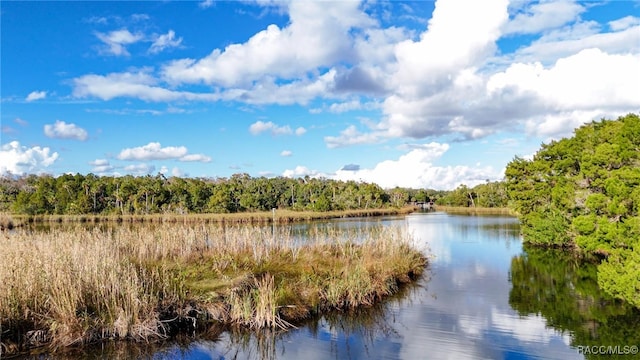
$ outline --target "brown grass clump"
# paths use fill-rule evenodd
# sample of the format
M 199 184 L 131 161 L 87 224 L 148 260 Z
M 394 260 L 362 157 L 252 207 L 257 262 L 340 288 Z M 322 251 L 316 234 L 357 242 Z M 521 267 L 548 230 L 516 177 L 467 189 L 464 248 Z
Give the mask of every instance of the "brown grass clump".
M 0 231 L 5 230 L 10 230 L 14 228 L 15 224 L 13 218 L 9 215 L 5 213 L 0 213 Z
M 250 328 L 290 328 L 292 323 L 319 311 L 329 309 L 348 309 L 369 305 L 397 291 L 399 285 L 412 280 L 422 272 L 427 262 L 423 254 L 412 247 L 410 239 L 400 229 L 389 228 L 361 231 L 316 230 L 306 239 L 295 238 L 289 231 L 268 227 L 168 224 L 159 224 L 152 226 L 121 226 L 104 229 L 79 227 L 55 229 L 48 232 L 32 232 L 22 228 L 0 237 L 0 321 L 0 353 L 21 351 L 30 347 L 46 345 L 52 348 L 79 345 L 106 339 L 150 340 L 169 336 L 182 329 L 194 329 L 208 321 Z

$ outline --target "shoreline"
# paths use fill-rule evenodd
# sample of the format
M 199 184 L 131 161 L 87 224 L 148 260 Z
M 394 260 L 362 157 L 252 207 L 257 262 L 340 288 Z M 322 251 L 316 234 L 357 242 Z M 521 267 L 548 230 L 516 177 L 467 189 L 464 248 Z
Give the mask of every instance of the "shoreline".
M 406 206 L 401 208 L 382 208 L 346 210 L 319 212 L 311 211 L 276 210 L 275 212 L 208 213 L 198 214 L 159 214 L 137 215 L 132 214 L 126 215 L 95 215 L 91 214 L 71 215 L 30 215 L 14 214 L 8 215 L 12 220 L 12 227 L 17 227 L 23 224 L 38 223 L 168 223 L 217 223 L 240 224 L 259 224 L 276 222 L 281 224 L 297 222 L 343 218 L 387 216 L 411 214 L 419 209 L 413 206 Z
M 517 213 L 509 208 L 505 208 L 499 207 L 500 208 L 480 207 L 463 207 L 451 206 L 435 205 L 434 207 L 436 211 L 441 211 L 449 213 L 458 214 L 463 214 L 486 215 L 502 215 L 517 216 Z

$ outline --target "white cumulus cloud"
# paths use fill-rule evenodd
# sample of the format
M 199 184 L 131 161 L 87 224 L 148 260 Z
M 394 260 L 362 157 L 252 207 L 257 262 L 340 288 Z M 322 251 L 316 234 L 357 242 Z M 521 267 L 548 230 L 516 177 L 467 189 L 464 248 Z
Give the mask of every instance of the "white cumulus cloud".
M 293 155 L 292 151 L 288 150 L 284 150 L 279 154 L 284 157 L 289 157 Z
M 351 125 L 342 131 L 339 136 L 327 136 L 323 139 L 328 148 L 335 148 L 347 146 L 351 145 L 364 144 L 368 144 L 377 143 L 381 141 L 384 134 L 376 133 L 375 132 L 363 133 L 358 130 L 355 125 Z
M 503 30 L 504 34 L 525 34 L 538 33 L 542 31 L 559 27 L 575 20 L 586 9 L 581 5 L 573 1 L 561 0 L 550 1 L 527 4 L 526 8 L 516 14 L 509 22 L 505 24 Z
M 84 141 L 88 138 L 88 134 L 86 130 L 72 123 L 67 123 L 60 120 L 56 120 L 55 124 L 48 124 L 44 125 L 44 132 L 46 136 L 50 138 L 65 139 L 73 139 L 77 140 Z
M 290 24 L 283 29 L 273 24 L 254 35 L 245 43 L 238 43 L 227 46 L 224 50 L 216 49 L 203 59 L 184 59 L 176 60 L 165 66 L 162 71 L 164 77 L 168 82 L 176 84 L 189 83 L 202 83 L 230 86 L 244 85 L 267 76 L 275 76 L 287 78 L 297 78 L 308 71 L 321 66 L 328 66 L 349 58 L 354 55 L 351 44 L 350 29 L 370 25 L 375 22 L 360 8 L 360 3 L 355 1 L 322 2 L 308 1 L 292 1 L 282 5 L 288 9 Z
M 159 142 L 151 142 L 148 144 L 143 146 L 123 149 L 116 158 L 123 160 L 134 160 L 143 161 L 154 160 L 177 159 L 187 155 L 188 151 L 187 147 L 181 146 L 176 147 L 174 146 L 162 147 Z
M 132 148 L 127 148 L 122 150 L 117 157 L 119 160 L 136 161 L 168 160 L 170 159 L 185 162 L 209 162 L 213 159 L 203 154 L 189 154 L 188 149 L 184 146 L 170 146 L 164 147 L 158 142 L 151 142 L 146 145 Z
M 134 175 L 145 175 L 153 173 L 155 170 L 155 166 L 147 164 L 142 163 L 140 164 L 134 164 L 125 166 L 124 169 L 125 172 L 130 173 Z
M 436 166 L 432 163 L 439 158 L 449 149 L 449 145 L 432 142 L 418 146 L 413 146 L 412 150 L 395 160 L 386 160 L 379 163 L 374 167 L 369 169 L 356 168 L 340 169 L 332 178 L 345 181 L 349 180 L 371 182 L 379 185 L 384 188 L 400 187 L 442 189 L 447 190 L 454 189 L 462 183 L 472 187 L 489 179 L 497 180 L 500 176 L 497 172 L 490 167 L 446 166 Z
M 295 168 L 296 169 L 290 170 L 288 169 L 283 172 L 282 176 L 291 178 L 296 177 L 303 177 L 308 175 L 309 176 L 314 177 L 319 176 L 326 177 L 325 174 L 320 173 L 316 170 L 312 170 L 305 166 L 300 166 L 300 165 Z
M 212 101 L 221 100 L 220 96 L 216 94 L 196 93 L 166 89 L 158 84 L 158 80 L 146 71 L 138 71 L 135 72 L 110 73 L 106 75 L 89 74 L 73 79 L 73 96 L 81 98 L 92 97 L 96 97 L 106 101 L 114 98 L 123 97 L 131 97 L 140 99 L 145 101 L 166 102 L 179 100 L 200 101 Z
M 212 161 L 211 157 L 201 154 L 189 154 L 179 158 L 178 160 L 182 162 L 202 162 L 206 163 Z
M 250 125 L 249 132 L 254 135 L 258 135 L 265 132 L 270 132 L 273 136 L 280 135 L 288 135 L 295 134 L 299 136 L 305 134 L 307 130 L 303 127 L 298 127 L 294 132 L 289 125 L 280 126 L 270 121 L 268 122 L 258 121 Z
M 449 149 L 449 144 L 431 143 L 412 145 L 407 147 L 410 151 L 402 155 L 398 159 L 381 161 L 372 168 L 363 168 L 355 164 L 347 164 L 332 174 L 326 173 L 301 165 L 285 170 L 281 175 L 287 177 L 300 177 L 307 176 L 328 178 L 345 181 L 362 181 L 377 184 L 384 188 L 404 187 L 409 188 L 426 188 L 440 190 L 452 190 L 462 184 L 472 187 L 488 180 L 498 180 L 502 178 L 502 173 L 490 167 L 450 166 L 437 166 L 432 164 L 438 159 Z
M 154 54 L 161 52 L 166 49 L 180 46 L 183 40 L 181 37 L 177 38 L 173 30 L 169 30 L 167 33 L 159 36 L 155 39 L 149 49 L 149 52 Z
M 100 50 L 104 53 L 116 56 L 128 56 L 130 55 L 126 48 L 126 46 L 140 41 L 144 39 L 143 35 L 139 33 L 133 34 L 128 30 L 123 28 L 123 29 L 113 31 L 106 33 L 96 32 L 95 35 L 106 45 Z
M 17 141 L 13 141 L 4 145 L 0 149 L 0 174 L 4 174 L 9 173 L 19 175 L 27 173 L 39 173 L 44 172 L 46 168 L 50 166 L 57 160 L 59 156 L 57 152 L 52 152 L 50 148 L 46 147 L 35 146 L 30 148 L 23 146 Z
M 47 94 L 47 92 L 45 91 L 34 91 L 30 93 L 29 93 L 25 100 L 28 102 L 34 101 L 46 98 Z
M 111 173 L 111 172 L 115 170 L 114 166 L 110 164 L 109 160 L 105 159 L 97 159 L 95 160 L 89 162 L 89 165 L 93 166 L 91 172 L 100 175 L 107 175 Z

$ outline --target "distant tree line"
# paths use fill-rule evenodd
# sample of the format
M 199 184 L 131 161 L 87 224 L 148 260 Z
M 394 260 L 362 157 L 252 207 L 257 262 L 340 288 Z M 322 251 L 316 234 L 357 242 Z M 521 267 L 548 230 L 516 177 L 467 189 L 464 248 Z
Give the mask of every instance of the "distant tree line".
M 436 200 L 436 205 L 463 207 L 503 208 L 508 206 L 509 200 L 506 189 L 506 185 L 504 181 L 496 181 L 492 182 L 488 180 L 484 183 L 480 184 L 470 189 L 467 185 L 462 184 L 453 190 L 444 192 Z
M 414 201 L 429 202 L 432 196 L 443 193 L 430 190 L 397 188 L 385 190 L 376 184 L 350 181 L 339 181 L 321 178 L 251 177 L 246 174 L 236 174 L 228 178 L 192 178 L 166 177 L 162 174 L 139 177 L 129 176 L 105 176 L 74 174 L 67 174 L 56 177 L 45 175 L 30 175 L 19 177 L 0 177 L 0 210 L 29 215 L 50 214 L 89 214 L 228 213 L 258 211 L 268 211 L 274 208 L 283 209 L 320 211 L 396 207 L 400 207 Z

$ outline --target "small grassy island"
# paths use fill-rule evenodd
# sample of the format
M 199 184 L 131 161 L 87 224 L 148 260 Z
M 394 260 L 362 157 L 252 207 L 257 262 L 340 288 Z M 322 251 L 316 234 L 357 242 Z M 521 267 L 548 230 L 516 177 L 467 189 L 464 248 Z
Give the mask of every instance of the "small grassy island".
M 111 226 L 108 230 L 90 229 L 81 225 L 57 228 L 49 232 L 33 232 L 20 228 L 0 237 L 0 322 L 2 354 L 16 353 L 43 346 L 50 350 L 108 339 L 149 340 L 165 338 L 180 332 L 215 325 L 250 328 L 289 328 L 312 315 L 333 309 L 346 310 L 370 305 L 398 291 L 400 286 L 420 277 L 428 261 L 401 229 L 380 227 L 363 232 L 339 230 L 315 230 L 303 241 L 278 227 L 207 224 L 155 224 Z

